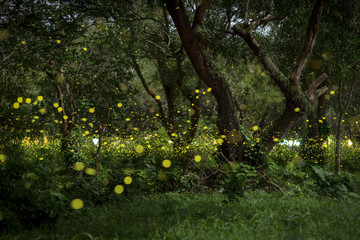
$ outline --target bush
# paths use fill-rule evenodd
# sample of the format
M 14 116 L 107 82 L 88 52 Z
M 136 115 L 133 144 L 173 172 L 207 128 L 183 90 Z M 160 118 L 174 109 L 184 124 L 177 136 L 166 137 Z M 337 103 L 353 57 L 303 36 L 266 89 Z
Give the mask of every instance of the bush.
M 360 173 L 360 148 L 358 147 L 343 145 L 341 151 L 341 161 L 342 169 L 349 172 L 356 172 Z
M 272 161 L 273 162 L 277 165 L 283 167 L 287 166 L 289 163 L 294 162 L 301 160 L 301 159 L 298 154 L 298 147 L 292 146 L 294 147 L 290 147 L 284 144 L 285 145 L 281 145 L 279 144 L 275 146 L 268 157 L 268 161 Z
M 53 193 L 57 193 L 56 184 L 53 184 L 54 179 L 51 178 L 50 169 L 43 164 L 38 160 L 33 161 L 25 160 L 21 150 L 15 146 L 7 146 L 5 154 L 7 157 L 6 161 L 0 164 L 0 179 L 1 183 L 0 188 L 0 210 L 4 216 L 3 224 L 0 227 L 5 228 L 16 228 L 21 226 L 30 227 L 45 223 L 54 222 L 58 217 L 64 213 L 65 201 L 58 195 Z

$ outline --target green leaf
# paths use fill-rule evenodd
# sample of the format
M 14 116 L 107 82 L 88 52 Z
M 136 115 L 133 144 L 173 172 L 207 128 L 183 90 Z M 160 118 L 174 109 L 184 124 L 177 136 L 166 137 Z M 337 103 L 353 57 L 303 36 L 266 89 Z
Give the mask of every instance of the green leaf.
M 325 175 L 323 170 L 316 167 L 317 166 L 312 166 L 312 168 L 314 171 L 322 180 L 323 181 L 325 182 L 326 180 Z

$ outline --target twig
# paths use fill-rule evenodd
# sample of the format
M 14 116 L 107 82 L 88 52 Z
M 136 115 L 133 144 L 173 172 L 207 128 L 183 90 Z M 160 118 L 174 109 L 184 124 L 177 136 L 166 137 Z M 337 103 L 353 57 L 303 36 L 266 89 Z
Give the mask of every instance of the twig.
M 250 0 L 246 0 L 245 5 L 245 11 L 244 22 L 246 26 L 248 23 L 248 14 L 249 4 Z

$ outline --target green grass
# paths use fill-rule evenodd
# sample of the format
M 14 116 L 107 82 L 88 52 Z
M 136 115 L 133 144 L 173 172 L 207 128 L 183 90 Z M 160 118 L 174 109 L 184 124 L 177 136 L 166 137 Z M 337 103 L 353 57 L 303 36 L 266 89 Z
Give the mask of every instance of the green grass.
M 275 194 L 269 194 L 258 191 L 248 193 L 246 198 L 228 202 L 224 196 L 219 194 L 204 195 L 194 194 L 166 194 L 150 196 L 146 198 L 120 201 L 114 204 L 100 206 L 93 208 L 84 208 L 77 211 L 70 217 L 60 219 L 54 226 L 43 226 L 37 229 L 28 230 L 17 233 L 12 232 L 3 234 L 0 239 L 126 239 L 248 239 L 359 239 L 360 233 L 360 204 L 358 200 L 349 200 L 321 199 L 306 197 L 298 197 Z

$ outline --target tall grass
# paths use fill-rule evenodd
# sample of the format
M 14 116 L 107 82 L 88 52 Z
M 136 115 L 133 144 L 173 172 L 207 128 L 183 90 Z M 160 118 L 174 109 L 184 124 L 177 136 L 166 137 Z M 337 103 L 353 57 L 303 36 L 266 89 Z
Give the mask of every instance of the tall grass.
M 341 201 L 328 198 L 322 199 L 306 197 L 298 197 L 276 194 L 269 194 L 258 191 L 248 193 L 247 197 L 228 202 L 223 195 L 215 194 L 208 195 L 170 194 L 155 195 L 145 198 L 129 200 L 124 199 L 113 204 L 92 208 L 85 208 L 75 213 L 69 218 L 62 218 L 52 227 L 44 225 L 40 228 L 18 233 L 4 234 L 0 239 L 83 239 L 234 239 L 358 239 L 360 232 L 360 205 L 358 201 L 351 200 Z

